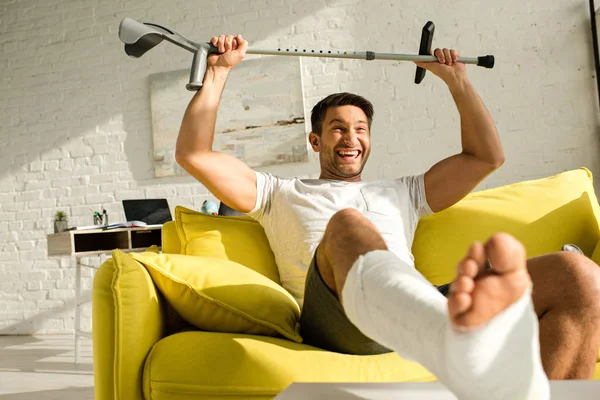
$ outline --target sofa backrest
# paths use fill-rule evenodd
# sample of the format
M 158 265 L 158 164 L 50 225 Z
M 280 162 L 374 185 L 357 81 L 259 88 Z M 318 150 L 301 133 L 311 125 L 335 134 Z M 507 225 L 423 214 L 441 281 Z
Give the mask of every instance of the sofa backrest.
M 162 248 L 162 252 L 172 254 L 180 254 L 181 250 L 181 243 L 177 233 L 176 225 L 176 221 L 169 221 L 163 225 L 161 235 Z
M 417 269 L 430 281 L 435 284 L 449 283 L 454 277 L 456 264 L 464 255 L 469 245 L 475 240 L 484 241 L 496 232 L 508 232 L 524 243 L 529 257 L 560 250 L 565 243 L 576 244 L 590 257 L 600 238 L 599 220 L 600 212 L 593 186 L 592 174 L 585 167 L 542 179 L 526 181 L 472 193 L 449 209 L 421 219 L 418 225 L 412 248 Z M 274 258 L 263 229 L 257 222 L 248 217 L 213 216 L 178 207 L 175 213 L 176 221 L 167 223 L 163 228 L 163 252 L 214 256 L 228 258 L 246 265 L 279 283 L 279 277 Z M 250 263 L 245 262 L 243 254 L 249 254 Z M 187 237 L 181 226 L 187 226 Z
M 163 226 L 163 252 L 227 259 L 242 264 L 276 282 L 280 283 L 279 273 L 267 238 L 264 230 L 258 222 L 247 216 L 224 216 L 204 214 L 178 205 L 175 209 L 175 220 Z
M 455 277 L 455 266 L 464 256 L 471 243 L 476 240 L 484 242 L 494 233 L 503 232 L 511 234 L 523 243 L 529 257 L 562 250 L 562 246 L 567 243 L 577 244 L 587 256 L 591 256 L 600 237 L 599 220 L 600 213 L 597 199 L 594 192 L 592 174 L 585 168 L 565 172 L 546 178 L 526 181 L 472 193 L 453 207 L 420 220 L 416 231 L 412 249 L 417 269 L 430 281 L 435 284 L 448 283 Z

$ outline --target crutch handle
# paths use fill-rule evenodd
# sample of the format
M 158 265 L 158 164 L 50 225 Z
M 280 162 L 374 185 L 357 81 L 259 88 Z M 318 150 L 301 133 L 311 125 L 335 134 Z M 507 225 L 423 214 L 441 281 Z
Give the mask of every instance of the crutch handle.
M 419 55 L 431 55 L 431 50 L 432 42 L 435 28 L 434 22 L 428 21 L 423 28 L 419 48 Z M 415 80 L 415 84 L 420 84 L 424 78 L 426 74 L 426 70 L 422 68 L 417 66 L 416 69 Z
M 217 47 L 208 42 L 200 44 L 194 55 L 190 75 L 189 83 L 186 85 L 186 89 L 190 91 L 197 91 L 201 89 L 207 68 L 207 59 L 210 54 L 220 54 Z

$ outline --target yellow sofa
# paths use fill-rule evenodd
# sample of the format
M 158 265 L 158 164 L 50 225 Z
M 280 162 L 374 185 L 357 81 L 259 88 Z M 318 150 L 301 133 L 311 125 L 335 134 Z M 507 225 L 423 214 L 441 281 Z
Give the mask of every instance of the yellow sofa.
M 402 359 L 395 354 L 360 356 L 337 354 L 312 347 L 276 334 L 255 334 L 224 332 L 219 329 L 197 329 L 178 316 L 157 286 L 155 271 L 144 265 L 144 254 L 137 258 L 117 251 L 99 269 L 93 283 L 93 341 L 95 396 L 97 400 L 120 399 L 263 399 L 272 398 L 294 381 L 331 382 L 419 382 L 436 380 L 423 366 Z M 523 182 L 473 193 L 452 208 L 422 219 L 419 223 L 413 246 L 417 268 L 434 284 L 449 282 L 454 276 L 454 267 L 472 240 L 484 240 L 496 231 L 510 232 L 523 242 L 530 256 L 559 250 L 564 243 L 575 243 L 593 260 L 600 261 L 600 210 L 593 188 L 591 172 L 582 168 L 542 179 Z M 178 207 L 175 221 L 164 224 L 162 255 L 146 257 L 160 260 L 172 254 L 199 257 L 206 263 L 223 257 L 244 265 L 244 254 L 258 250 L 262 253 L 248 266 L 275 283 L 278 279 L 278 274 L 262 228 L 247 217 L 208 216 Z M 594 379 L 600 379 L 600 353 Z M 194 236 L 194 229 L 203 231 Z M 185 289 L 186 282 L 178 282 Z

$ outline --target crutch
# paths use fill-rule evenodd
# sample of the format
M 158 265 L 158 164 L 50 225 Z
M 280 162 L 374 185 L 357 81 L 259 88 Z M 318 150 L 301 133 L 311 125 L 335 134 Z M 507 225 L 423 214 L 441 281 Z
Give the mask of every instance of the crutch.
M 125 45 L 126 54 L 137 59 L 160 43 L 165 40 L 194 53 L 189 82 L 185 87 L 192 92 L 201 89 L 207 65 L 207 57 L 212 54 L 219 54 L 218 49 L 210 43 L 198 43 L 191 41 L 172 29 L 161 25 L 149 22 L 140 22 L 130 18 L 126 18 L 121 21 L 119 28 L 119 38 Z M 429 62 L 437 62 L 437 57 L 430 55 L 434 29 L 434 24 L 430 21 L 423 27 L 420 45 L 419 55 L 408 54 L 380 53 L 369 51 L 322 50 L 289 48 L 265 49 L 248 46 L 247 54 L 286 56 L 317 57 L 370 60 L 383 60 Z M 493 55 L 474 57 L 460 57 L 456 60 L 462 63 L 475 65 L 487 68 L 493 68 L 495 60 Z M 418 66 L 414 82 L 418 84 L 423 80 L 426 71 Z

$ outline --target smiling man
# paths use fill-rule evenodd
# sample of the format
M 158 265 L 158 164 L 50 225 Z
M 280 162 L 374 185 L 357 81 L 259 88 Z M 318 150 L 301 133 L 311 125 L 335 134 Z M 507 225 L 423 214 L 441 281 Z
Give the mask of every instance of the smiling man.
M 467 77 L 465 65 L 457 62 L 458 52 L 446 49 L 434 51 L 439 62 L 417 64 L 441 78 L 447 85 L 461 116 L 462 151 L 434 165 L 423 174 L 369 182 L 360 179 L 371 148 L 372 104 L 363 97 L 348 93 L 332 94 L 313 106 L 309 143 L 319 155 L 321 171 L 319 179 L 286 179 L 253 170 L 235 157 L 212 150 L 217 109 L 230 70 L 244 58 L 248 44 L 241 36 L 223 35 L 210 40 L 222 54 L 210 56 L 202 89 L 193 97 L 185 113 L 177 142 L 176 155 L 178 163 L 227 205 L 256 219 L 263 227 L 275 256 L 283 286 L 295 297 L 302 309 L 300 325 L 304 342 L 323 349 L 348 354 L 378 354 L 392 351 L 422 364 L 461 399 L 549 399 L 548 379 L 589 379 L 593 374 L 600 337 L 600 274 L 598 266 L 580 254 L 560 252 L 527 260 L 523 246 L 509 235 L 498 233 L 484 243 L 473 243 L 458 266 L 456 280 L 436 288 L 415 270 L 411 247 L 419 218 L 445 209 L 458 202 L 504 162 L 504 155 L 494 122 Z

